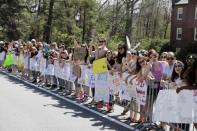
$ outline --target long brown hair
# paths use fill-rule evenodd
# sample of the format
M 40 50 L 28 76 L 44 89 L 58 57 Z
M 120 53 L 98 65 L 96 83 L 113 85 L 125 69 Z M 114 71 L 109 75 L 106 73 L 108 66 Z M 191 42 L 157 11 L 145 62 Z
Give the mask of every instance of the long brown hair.
M 183 62 L 179 61 L 175 61 L 177 62 L 174 64 L 173 73 L 172 71 L 171 81 L 174 82 L 175 82 L 175 78 L 176 79 L 180 76 L 176 73 L 175 68 L 177 64 L 178 64 L 182 65 L 182 69 L 181 73 L 180 78 L 183 79 L 184 70 L 184 66 Z
M 136 71 L 134 72 L 138 73 L 142 68 L 142 67 L 139 62 L 139 59 L 144 59 L 144 61 L 147 61 L 145 57 L 143 56 L 138 56 L 136 64 Z

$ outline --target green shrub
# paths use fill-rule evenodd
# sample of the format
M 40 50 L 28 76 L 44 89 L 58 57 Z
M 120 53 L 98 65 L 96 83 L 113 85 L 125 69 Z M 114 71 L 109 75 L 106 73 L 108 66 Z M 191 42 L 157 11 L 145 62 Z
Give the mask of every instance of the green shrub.
M 169 40 L 167 39 L 161 39 L 157 38 L 153 39 L 146 38 L 141 40 L 141 44 L 140 49 L 146 49 L 147 50 L 154 49 L 158 52 L 161 52 L 164 47 L 168 47 L 169 43 Z

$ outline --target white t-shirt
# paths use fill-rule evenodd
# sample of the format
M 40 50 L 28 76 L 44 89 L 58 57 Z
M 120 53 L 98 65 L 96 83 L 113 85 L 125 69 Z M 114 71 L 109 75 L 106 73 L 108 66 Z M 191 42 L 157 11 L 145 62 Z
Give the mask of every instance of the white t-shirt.
M 167 75 L 168 78 L 171 78 L 174 66 L 175 65 L 169 66 L 171 65 L 168 65 L 165 67 L 164 74 Z
M 174 82 L 170 83 L 169 84 L 170 89 L 176 89 L 180 86 L 183 85 L 183 80 L 179 77 L 175 79 Z
M 31 58 L 30 59 L 30 70 L 33 71 L 37 71 L 38 65 L 38 64 L 35 57 Z
M 54 65 L 53 64 L 49 64 L 46 69 L 45 72 L 46 76 L 47 75 L 53 76 L 54 74 Z
M 38 54 L 36 56 L 37 58 L 41 58 L 43 56 L 43 52 L 42 51 L 38 51 Z
M 46 66 L 46 59 L 43 57 L 41 57 L 40 62 L 40 69 L 41 75 L 44 75 L 45 74 Z
M 181 84 L 182 86 L 182 81 L 180 77 L 175 80 L 176 85 L 180 86 Z
M 161 62 L 162 66 L 164 70 L 164 74 L 165 73 L 165 69 L 170 65 L 167 63 L 165 63 Z

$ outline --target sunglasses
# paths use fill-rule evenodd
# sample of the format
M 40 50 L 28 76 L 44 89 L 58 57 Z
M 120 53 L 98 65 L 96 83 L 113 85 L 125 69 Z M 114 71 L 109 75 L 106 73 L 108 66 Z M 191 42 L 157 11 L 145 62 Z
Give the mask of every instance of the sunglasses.
M 190 63 L 194 63 L 195 60 L 193 59 L 187 59 L 186 62 Z
M 137 53 L 130 53 L 133 55 L 137 55 Z
M 167 60 L 174 60 L 174 58 L 172 57 L 168 57 Z
M 168 56 L 160 56 L 160 58 L 166 58 Z

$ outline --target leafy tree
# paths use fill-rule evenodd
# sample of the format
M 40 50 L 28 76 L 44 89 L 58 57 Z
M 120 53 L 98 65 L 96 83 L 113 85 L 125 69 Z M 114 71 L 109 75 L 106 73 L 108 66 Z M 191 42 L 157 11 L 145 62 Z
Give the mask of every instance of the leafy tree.
M 22 8 L 20 7 L 19 0 L 1 0 L 0 3 L 0 26 L 3 31 L 3 36 L 9 40 L 13 40 L 13 39 L 15 40 L 19 38 L 21 34 L 20 33 L 17 27 L 19 22 L 20 22 L 20 13 Z
M 2 0 L 0 3 L 0 31 L 1 38 L 6 38 L 10 40 L 20 38 L 25 40 L 29 40 L 33 38 L 50 43 L 50 41 L 63 42 L 70 47 L 73 42 L 73 38 L 77 39 L 78 43 L 96 43 L 96 39 L 102 34 L 107 38 L 109 47 L 112 49 L 116 49 L 118 44 L 122 41 L 125 41 L 125 34 L 129 37 L 133 47 L 138 42 L 142 42 L 141 48 L 149 49 L 150 48 L 155 48 L 158 50 L 168 43 L 170 34 L 170 11 L 169 0 L 105 0 L 33 0 Z M 77 21 L 76 16 L 80 16 Z

